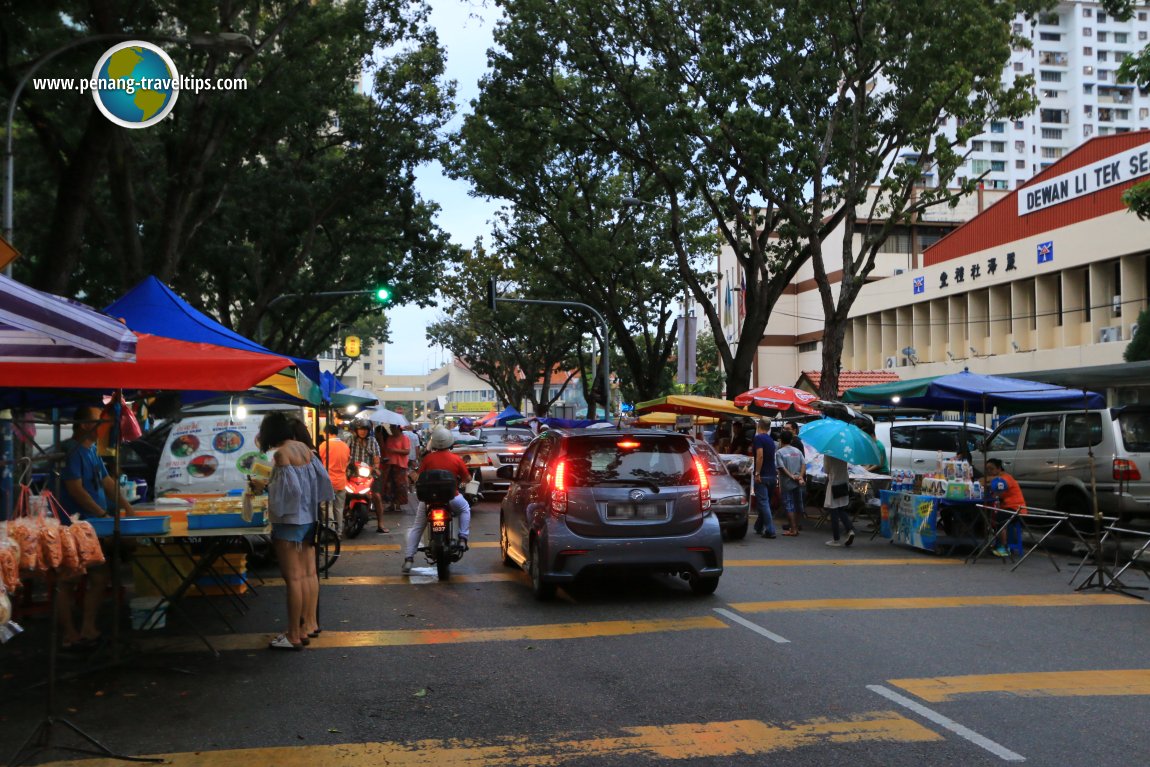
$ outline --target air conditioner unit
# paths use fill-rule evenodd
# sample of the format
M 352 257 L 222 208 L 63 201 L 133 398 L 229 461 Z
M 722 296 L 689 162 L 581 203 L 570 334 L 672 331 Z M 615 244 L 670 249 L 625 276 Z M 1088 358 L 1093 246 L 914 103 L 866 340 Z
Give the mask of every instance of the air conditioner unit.
M 889 369 L 890 368 L 894 368 L 898 365 L 898 361 L 897 357 L 893 356 L 888 356 L 885 360 L 884 367 Z
M 1099 339 L 1101 343 L 1115 342 L 1121 340 L 1121 326 L 1112 326 L 1110 327 L 1105 327 L 1100 329 L 1100 335 Z

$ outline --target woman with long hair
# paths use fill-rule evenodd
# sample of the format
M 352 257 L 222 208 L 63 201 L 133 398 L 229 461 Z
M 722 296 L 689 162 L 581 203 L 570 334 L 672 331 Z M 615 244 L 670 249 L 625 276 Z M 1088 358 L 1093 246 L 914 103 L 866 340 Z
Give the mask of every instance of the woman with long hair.
M 265 416 L 256 437 L 257 446 L 263 451 L 274 451 L 272 475 L 266 483 L 255 479 L 250 480 L 254 490 L 260 493 L 266 486 L 273 543 L 286 587 L 288 622 L 284 632 L 270 642 L 269 649 L 300 650 L 320 633 L 317 616 L 319 585 L 314 553 L 319 504 L 334 500 L 334 492 L 326 471 L 310 448 L 298 439 L 294 420 L 283 412 L 273 411 Z

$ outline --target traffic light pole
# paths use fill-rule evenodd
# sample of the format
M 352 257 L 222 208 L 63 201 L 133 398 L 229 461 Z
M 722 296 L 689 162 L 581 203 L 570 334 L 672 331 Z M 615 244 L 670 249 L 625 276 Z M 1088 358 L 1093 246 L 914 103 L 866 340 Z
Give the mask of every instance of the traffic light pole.
M 274 305 L 289 298 L 308 297 L 327 297 L 357 295 L 377 294 L 380 289 L 369 289 L 367 290 L 335 291 L 328 291 L 309 293 L 294 293 L 280 294 L 270 301 L 264 309 L 270 310 Z M 260 317 L 257 327 L 257 340 L 260 345 L 264 345 L 264 322 L 266 311 Z
M 494 280 L 490 280 L 488 290 L 489 305 L 493 310 L 497 302 L 559 306 L 583 309 L 591 313 L 598 319 L 602 326 L 603 338 L 603 353 L 604 407 L 606 415 L 610 419 L 611 411 L 610 380 L 609 367 L 609 327 L 604 318 L 596 309 L 584 303 L 552 300 L 499 298 L 494 292 Z

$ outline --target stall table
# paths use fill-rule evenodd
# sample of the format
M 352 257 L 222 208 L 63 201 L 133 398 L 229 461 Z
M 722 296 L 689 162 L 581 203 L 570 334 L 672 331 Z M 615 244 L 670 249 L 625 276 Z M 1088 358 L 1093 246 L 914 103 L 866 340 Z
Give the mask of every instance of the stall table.
M 895 543 L 906 545 L 932 552 L 949 554 L 959 547 L 975 548 L 985 541 L 980 531 L 983 518 L 978 505 L 983 501 L 976 499 L 961 500 L 901 491 L 882 490 L 880 494 L 881 502 L 881 535 Z
M 242 544 L 245 535 L 270 535 L 270 525 L 188 530 L 186 519 L 173 519 L 167 532 L 136 535 L 121 535 L 143 543 L 153 543 L 158 554 L 175 578 L 171 580 L 156 577 L 148 568 L 140 568 L 143 574 L 159 592 L 169 611 L 175 610 L 214 654 L 219 655 L 197 623 L 183 608 L 182 601 L 192 589 L 200 589 L 199 582 L 202 577 L 211 577 L 228 597 L 241 603 L 242 599 L 226 578 L 220 578 L 214 566 L 221 562 L 232 568 L 224 556 L 238 544 Z M 207 600 L 219 618 L 234 632 L 233 627 L 212 600 Z M 205 545 L 203 551 L 193 555 L 191 545 L 197 543 Z M 175 556 L 166 550 L 174 546 L 177 552 Z M 150 614 L 144 621 L 144 625 L 149 625 L 152 618 Z M 194 562 L 190 568 L 179 565 Z

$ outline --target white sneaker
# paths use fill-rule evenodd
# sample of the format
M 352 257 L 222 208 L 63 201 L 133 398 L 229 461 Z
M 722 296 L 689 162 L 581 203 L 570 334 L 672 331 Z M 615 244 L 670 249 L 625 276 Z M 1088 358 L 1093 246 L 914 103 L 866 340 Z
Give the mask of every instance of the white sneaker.
M 840 541 L 834 540 L 829 540 L 825 542 L 825 545 L 832 547 L 841 547 L 844 545 Z
M 855 534 L 853 530 L 848 532 L 848 533 L 843 545 L 849 547 L 854 542 Z

